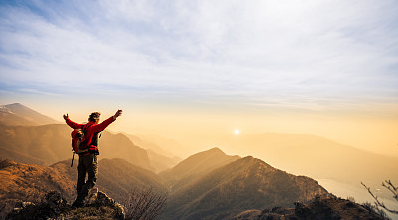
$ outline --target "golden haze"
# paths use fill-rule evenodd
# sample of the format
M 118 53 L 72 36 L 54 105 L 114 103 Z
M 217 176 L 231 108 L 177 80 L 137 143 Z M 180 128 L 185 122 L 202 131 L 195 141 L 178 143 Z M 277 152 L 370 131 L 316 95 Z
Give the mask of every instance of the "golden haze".
M 39 111 L 61 121 L 63 113 L 68 113 L 72 119 L 78 122 L 87 121 L 88 114 L 93 111 L 100 111 L 103 120 L 112 115 L 118 108 L 123 109 L 123 116 L 115 123 L 110 126 L 111 131 L 133 134 L 158 134 L 178 140 L 186 149 L 184 156 L 188 156 L 201 150 L 205 150 L 211 147 L 220 147 L 228 153 L 243 155 L 248 152 L 236 152 L 227 146 L 214 146 L 221 137 L 236 135 L 234 130 L 239 129 L 240 134 L 260 134 L 269 132 L 291 134 L 307 134 L 316 135 L 347 145 L 381 154 L 398 157 L 398 116 L 393 114 L 385 114 L 381 111 L 377 112 L 349 113 L 328 113 L 318 111 L 311 113 L 282 112 L 267 110 L 263 112 L 259 111 L 250 111 L 244 112 L 236 110 L 219 109 L 197 110 L 184 108 L 137 105 L 129 105 L 121 106 L 115 103 L 110 105 L 95 105 L 89 108 L 67 107 L 63 112 L 58 108 L 43 108 L 43 106 L 33 106 Z M 246 147 L 250 149 L 250 143 Z

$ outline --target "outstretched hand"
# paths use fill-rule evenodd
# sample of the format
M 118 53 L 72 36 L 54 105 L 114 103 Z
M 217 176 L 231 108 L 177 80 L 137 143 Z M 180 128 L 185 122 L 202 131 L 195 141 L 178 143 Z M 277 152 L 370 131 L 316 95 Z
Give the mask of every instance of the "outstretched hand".
M 113 119 L 115 119 L 121 115 L 122 114 L 122 110 L 118 110 L 113 117 L 115 118 Z
M 69 117 L 67 112 L 66 116 L 64 113 L 63 117 L 66 121 Z

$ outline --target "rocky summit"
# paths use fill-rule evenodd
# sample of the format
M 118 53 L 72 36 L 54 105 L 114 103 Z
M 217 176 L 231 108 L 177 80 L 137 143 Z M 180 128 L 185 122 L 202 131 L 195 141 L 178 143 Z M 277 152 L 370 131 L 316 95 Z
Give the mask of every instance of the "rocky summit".
M 72 207 L 64 197 L 58 191 L 53 191 L 47 194 L 42 202 L 36 204 L 29 202 L 21 202 L 14 208 L 12 212 L 7 215 L 6 219 L 14 220 L 31 219 L 52 219 L 56 220 L 73 219 L 125 219 L 125 214 L 123 206 L 122 206 L 109 197 L 104 193 L 95 188 L 96 189 L 91 190 L 90 194 L 87 199 L 84 207 L 76 208 Z

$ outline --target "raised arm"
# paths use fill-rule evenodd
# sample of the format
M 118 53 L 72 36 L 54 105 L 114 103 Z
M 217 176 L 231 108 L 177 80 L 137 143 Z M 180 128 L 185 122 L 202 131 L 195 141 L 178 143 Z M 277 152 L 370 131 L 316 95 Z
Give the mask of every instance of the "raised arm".
M 70 120 L 68 114 L 65 115 L 65 113 L 63 116 L 66 122 L 70 127 L 74 129 L 78 129 L 82 127 L 82 124 L 79 124 L 74 122 Z
M 121 116 L 122 112 L 122 110 L 118 110 L 115 114 L 101 123 L 93 126 L 94 132 L 98 132 L 102 131 L 110 124 L 114 121 L 115 121 L 117 117 Z

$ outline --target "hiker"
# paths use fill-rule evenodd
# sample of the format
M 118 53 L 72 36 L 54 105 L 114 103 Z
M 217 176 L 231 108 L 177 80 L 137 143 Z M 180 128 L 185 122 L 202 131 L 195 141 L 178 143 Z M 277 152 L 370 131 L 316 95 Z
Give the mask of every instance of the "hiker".
M 71 128 L 76 129 L 80 129 L 85 130 L 85 137 L 87 141 L 88 148 L 88 152 L 79 155 L 78 168 L 78 177 L 76 190 L 78 195 L 73 205 L 75 207 L 81 207 L 84 205 L 83 201 L 87 196 L 91 188 L 95 185 L 97 177 L 98 171 L 98 165 L 97 158 L 99 154 L 98 147 L 98 134 L 102 131 L 118 117 L 122 114 L 122 110 L 118 110 L 115 114 L 101 123 L 99 123 L 100 117 L 100 112 L 94 112 L 89 115 L 88 122 L 87 124 L 79 124 L 74 122 L 70 120 L 68 114 L 64 115 L 63 116 L 66 122 Z M 88 178 L 85 182 L 86 172 L 88 174 Z

